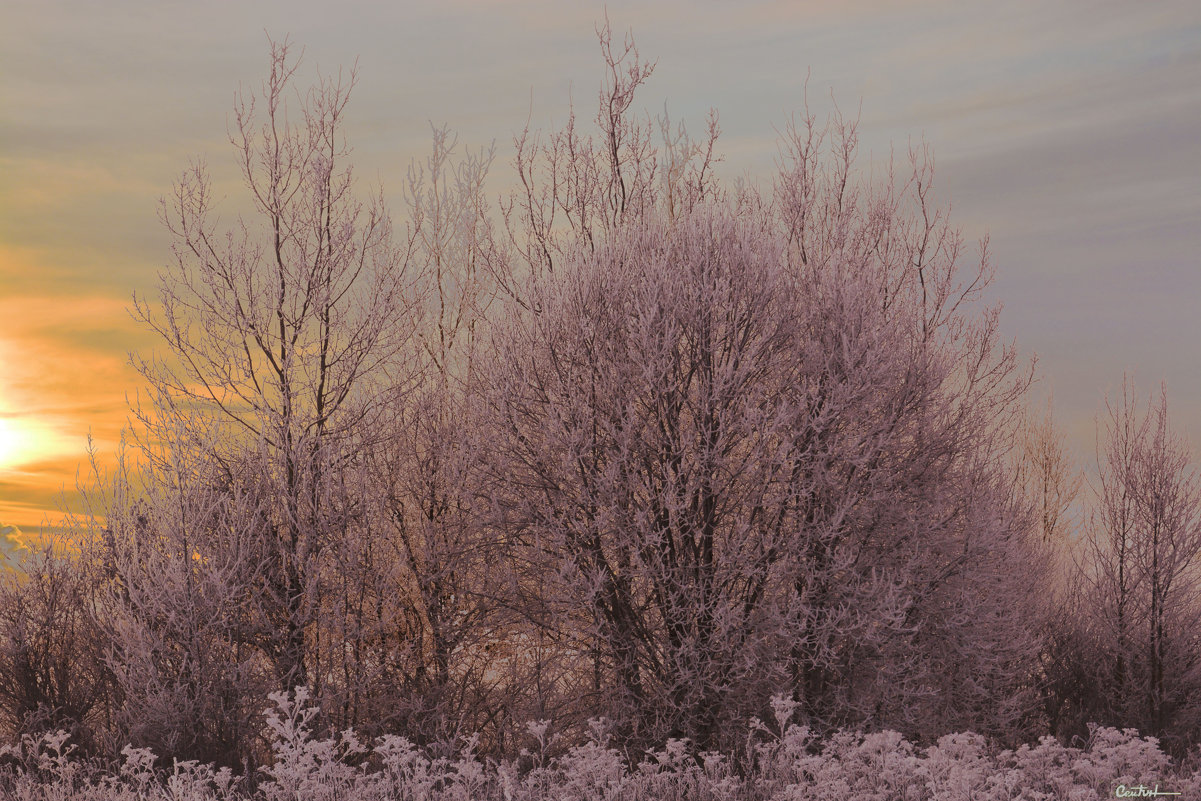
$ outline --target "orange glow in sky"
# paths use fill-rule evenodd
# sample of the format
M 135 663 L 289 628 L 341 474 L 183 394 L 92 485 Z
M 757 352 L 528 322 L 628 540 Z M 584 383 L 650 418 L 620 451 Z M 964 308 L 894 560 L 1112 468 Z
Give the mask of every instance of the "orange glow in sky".
M 74 489 L 90 435 L 102 460 L 111 460 L 141 381 L 127 357 L 157 344 L 126 312 L 133 291 L 155 298 L 159 270 L 170 258 L 170 239 L 158 219 L 158 203 L 193 157 L 206 160 L 227 226 L 245 199 L 225 130 L 237 87 L 259 85 L 267 62 L 265 30 L 306 50 L 297 86 L 359 61 L 359 80 L 348 108 L 347 129 L 362 193 L 378 180 L 396 211 L 410 162 L 428 155 L 430 122 L 456 130 L 463 148 L 497 143 L 490 196 L 513 181 L 513 134 L 562 124 L 573 100 L 581 125 L 589 123 L 602 74 L 593 25 L 607 13 L 616 32 L 632 27 L 643 56 L 659 62 L 638 103 L 652 117 L 665 109 L 698 137 L 711 106 L 721 112 L 720 177 L 769 176 L 777 153 L 775 137 L 807 93 L 817 114 L 826 114 L 833 93 L 845 113 L 860 113 L 861 158 L 879 161 L 924 138 L 937 158 L 937 200 L 950 203 L 969 243 L 988 232 L 997 276 L 989 300 L 1003 303 L 1002 330 L 1026 356 L 1038 354 L 1042 391 L 1054 390 L 1056 412 L 1083 467 L 1093 452 L 1094 416 L 1128 369 L 1145 392 L 1167 380 L 1175 425 L 1201 447 L 1201 372 L 1198 368 L 1201 224 L 1201 7 L 1193 0 L 1141 3 L 1006 4 L 983 0 L 906 3 L 750 2 L 736 5 L 603 0 L 581 3 L 345 3 L 333 15 L 328 4 L 302 0 L 217 4 L 16 0 L 5 4 L 0 32 L 0 520 L 26 530 L 58 518 L 57 507 Z
M 126 394 L 136 391 L 137 375 L 125 365 L 126 351 L 142 344 L 136 331 L 122 332 L 127 325 L 123 302 L 102 297 L 0 294 L 0 318 L 8 322 L 0 332 L 0 525 L 16 525 L 29 535 L 40 527 L 59 524 L 64 503 L 70 505 L 79 478 L 87 479 L 87 444 L 90 435 L 106 464 L 115 455 L 116 445 L 127 416 Z

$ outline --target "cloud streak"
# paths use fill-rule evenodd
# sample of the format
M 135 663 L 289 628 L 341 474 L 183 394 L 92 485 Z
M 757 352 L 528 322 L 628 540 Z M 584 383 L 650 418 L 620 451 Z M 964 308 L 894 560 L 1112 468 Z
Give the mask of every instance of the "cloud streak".
M 970 237 L 991 231 L 1005 326 L 1027 353 L 1037 351 L 1079 449 L 1085 451 L 1101 391 L 1132 366 L 1146 387 L 1166 377 L 1175 397 L 1174 414 L 1196 441 L 1201 438 L 1201 379 L 1195 366 L 1201 269 L 1201 14 L 1192 3 L 1017 4 L 929 2 L 900 5 L 875 1 L 844 4 L 814 3 L 610 3 L 607 11 L 616 31 L 634 27 L 644 54 L 660 63 L 643 99 L 649 114 L 667 109 L 697 132 L 710 105 L 722 113 L 724 175 L 766 174 L 776 153 L 772 133 L 801 102 L 806 75 L 815 110 L 827 110 L 831 89 L 845 111 L 862 107 L 863 154 L 879 160 L 923 135 L 938 158 L 941 188 Z M 264 30 L 291 36 L 326 73 L 360 58 L 361 73 L 348 124 L 359 173 L 397 197 L 408 162 L 426 151 L 430 120 L 450 123 L 469 147 L 497 140 L 496 192 L 509 180 L 510 136 L 530 119 L 535 128 L 565 118 L 570 95 L 582 119 L 589 119 L 600 79 L 592 26 L 605 13 L 603 4 L 459 2 L 418 11 L 401 4 L 347 4 L 331 17 L 328 4 L 312 2 L 210 5 L 17 1 L 8 5 L 0 46 L 5 101 L 0 105 L 0 366 L 0 414 L 35 427 L 49 460 L 19 475 L 0 472 L 0 520 L 49 511 L 50 497 L 75 471 L 89 429 L 110 452 L 126 417 L 126 396 L 139 386 L 125 353 L 155 345 L 124 312 L 131 291 L 152 292 L 170 241 L 156 220 L 159 199 L 192 157 L 206 156 L 230 221 L 241 189 L 225 140 L 226 116 L 238 83 L 255 84 L 265 64 Z

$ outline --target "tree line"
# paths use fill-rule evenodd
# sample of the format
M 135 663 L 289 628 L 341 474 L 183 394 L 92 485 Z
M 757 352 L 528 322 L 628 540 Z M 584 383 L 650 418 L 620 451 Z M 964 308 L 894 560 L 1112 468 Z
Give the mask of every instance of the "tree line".
M 973 250 L 934 200 L 932 159 L 923 148 L 867 171 L 857 161 L 857 120 L 800 112 L 782 132 L 776 171 L 765 185 L 717 181 L 717 113 L 698 140 L 667 118 L 640 118 L 632 102 L 655 66 L 600 28 L 604 74 L 595 119 L 515 137 L 514 190 L 494 204 L 484 192 L 495 150 L 462 151 L 448 128 L 434 128 L 430 154 L 407 173 L 404 223 L 395 223 L 381 193 L 360 190 L 343 129 L 354 73 L 294 91 L 298 62 L 287 43 L 273 43 L 263 91 L 237 99 L 229 133 L 252 212 L 223 225 L 205 165 L 190 166 L 161 206 L 174 246 L 155 298 L 135 297 L 133 314 L 160 338 L 161 351 L 135 359 L 147 386 L 116 471 L 100 476 L 70 537 L 6 574 L 0 596 L 0 718 L 8 736 L 61 728 L 101 755 L 131 744 L 168 756 L 252 770 L 266 759 L 265 698 L 303 685 L 320 709 L 320 730 L 402 735 L 429 744 L 476 736 L 484 753 L 513 755 L 529 744 L 528 721 L 545 720 L 567 743 L 600 725 L 632 755 L 676 737 L 700 751 L 746 748 L 749 724 L 786 698 L 810 732 L 893 729 L 921 743 L 965 729 L 1011 744 L 1049 733 L 1069 741 L 1094 723 L 1139 729 L 1183 754 L 1201 728 L 1201 491 L 1188 447 L 1169 427 L 1166 393 L 1145 410 L 1129 385 L 1101 422 L 1095 478 L 1083 481 L 1051 419 L 1026 410 L 1034 370 L 1000 334 L 998 311 L 981 298 L 993 275 L 985 241 Z

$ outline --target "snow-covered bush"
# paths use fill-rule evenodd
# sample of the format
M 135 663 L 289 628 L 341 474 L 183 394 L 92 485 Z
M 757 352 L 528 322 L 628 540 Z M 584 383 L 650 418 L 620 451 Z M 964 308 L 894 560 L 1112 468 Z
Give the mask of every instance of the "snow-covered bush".
M 1136 730 L 1095 727 L 1083 748 L 1065 746 L 1052 738 L 1004 751 L 976 733 L 948 734 L 924 749 L 895 732 L 839 732 L 823 740 L 791 720 L 796 706 L 781 697 L 773 700 L 774 725 L 751 720 L 747 755 L 699 752 L 686 740 L 674 739 L 637 757 L 613 747 L 609 721 L 591 720 L 585 741 L 563 749 L 545 720 L 526 726 L 533 743 L 520 760 L 492 761 L 477 757 L 475 736 L 430 748 L 392 734 L 364 743 L 350 730 L 319 738 L 313 731 L 319 712 L 303 687 L 291 693 L 273 693 L 264 718 L 275 761 L 261 771 L 257 787 L 234 777 L 230 769 L 177 759 L 166 769 L 150 749 L 127 746 L 117 766 L 81 758 L 65 732 L 51 732 L 0 748 L 0 798 L 22 801 L 261 801 L 348 799 L 358 801 L 815 801 L 842 799 L 893 801 L 1095 801 L 1156 790 L 1194 798 L 1201 789 L 1201 772 L 1191 760 L 1187 769 L 1173 764 L 1154 737 L 1140 737 Z

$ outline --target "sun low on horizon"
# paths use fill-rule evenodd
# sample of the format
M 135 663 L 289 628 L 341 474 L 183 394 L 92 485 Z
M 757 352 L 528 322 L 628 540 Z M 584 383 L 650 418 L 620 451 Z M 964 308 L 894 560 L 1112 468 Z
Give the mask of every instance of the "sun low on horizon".
M 26 531 L 58 523 L 63 503 L 52 498 L 56 492 L 61 498 L 74 489 L 73 478 L 86 459 L 86 450 L 75 447 L 76 443 L 36 417 L 3 409 L 0 413 L 0 523 L 17 526 Z
M 0 398 L 0 471 L 19 471 L 23 468 L 43 463 L 47 460 L 75 455 L 84 457 L 86 448 L 80 449 L 71 436 L 66 436 L 48 421 L 39 419 L 36 414 L 20 412 L 4 406 Z
M 28 431 L 4 416 L 0 416 L 0 470 L 15 468 L 28 459 L 36 452 L 36 438 Z
M 112 305 L 87 298 L 0 298 L 0 312 L 21 322 L 0 332 L 0 524 L 15 525 L 27 534 L 61 525 L 64 513 L 74 507 L 78 486 L 89 479 L 89 442 L 102 465 L 111 464 L 128 412 L 124 396 L 136 387 L 135 376 L 126 365 L 128 353 L 94 353 L 104 340 L 103 329 L 115 325 L 107 321 Z M 77 338 L 72 328 L 82 329 Z

